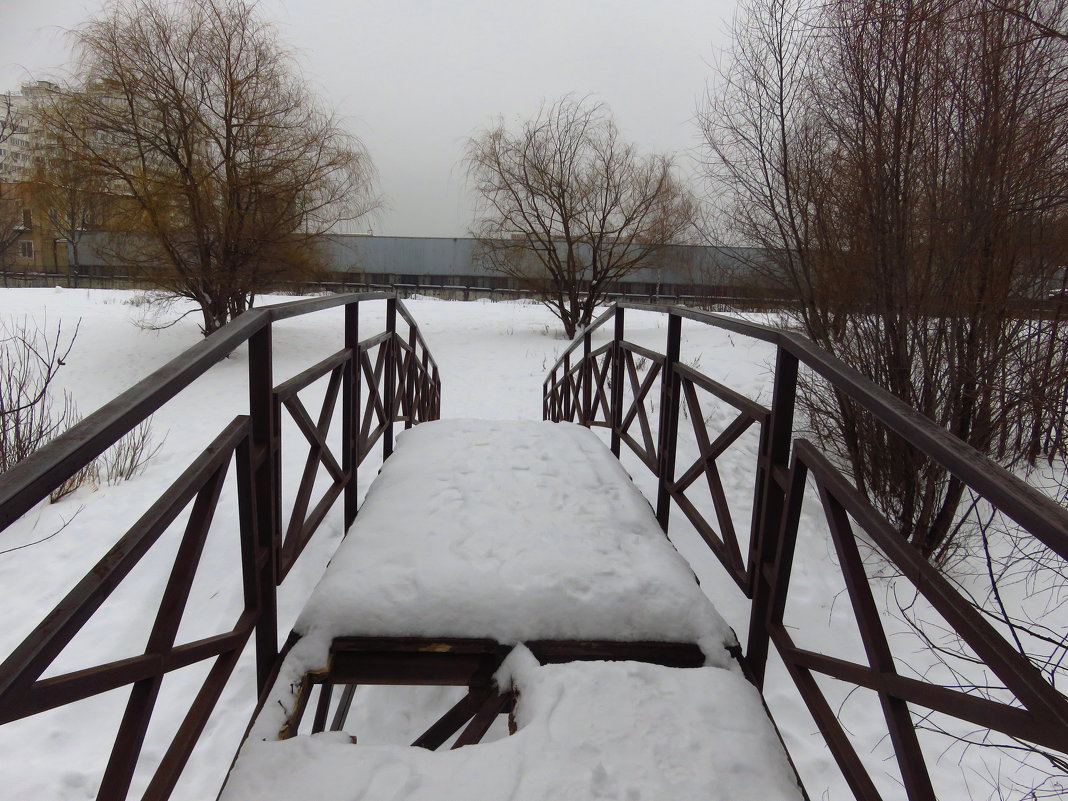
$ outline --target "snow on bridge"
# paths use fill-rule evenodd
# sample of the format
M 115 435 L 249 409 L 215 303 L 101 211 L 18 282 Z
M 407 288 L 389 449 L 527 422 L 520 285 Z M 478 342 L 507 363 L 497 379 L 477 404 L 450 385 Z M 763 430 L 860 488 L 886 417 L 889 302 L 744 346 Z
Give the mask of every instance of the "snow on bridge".
M 801 799 L 798 783 L 757 691 L 747 682 L 733 656 L 738 643 L 658 525 L 651 509 L 610 451 L 587 429 L 569 424 L 464 420 L 426 423 L 403 434 L 295 627 L 296 634 L 221 796 L 224 801 L 315 798 L 325 801 L 470 797 L 502 799 L 676 799 Z M 354 745 L 365 733 L 345 726 L 356 684 L 457 685 L 469 691 L 415 742 L 419 745 Z M 516 734 L 475 746 L 504 711 Z M 319 700 L 311 727 L 301 717 L 316 686 Z M 430 753 L 449 742 L 453 751 Z

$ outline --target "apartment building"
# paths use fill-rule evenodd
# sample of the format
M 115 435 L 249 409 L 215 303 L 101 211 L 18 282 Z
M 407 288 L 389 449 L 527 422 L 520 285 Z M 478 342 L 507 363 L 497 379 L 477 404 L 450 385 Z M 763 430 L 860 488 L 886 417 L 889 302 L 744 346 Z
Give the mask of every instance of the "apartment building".
M 0 270 L 63 269 L 67 264 L 67 249 L 65 241 L 49 230 L 47 210 L 39 207 L 32 185 L 33 155 L 36 133 L 32 125 L 29 112 L 35 102 L 58 90 L 58 86 L 46 80 L 23 84 L 20 91 L 0 93 Z

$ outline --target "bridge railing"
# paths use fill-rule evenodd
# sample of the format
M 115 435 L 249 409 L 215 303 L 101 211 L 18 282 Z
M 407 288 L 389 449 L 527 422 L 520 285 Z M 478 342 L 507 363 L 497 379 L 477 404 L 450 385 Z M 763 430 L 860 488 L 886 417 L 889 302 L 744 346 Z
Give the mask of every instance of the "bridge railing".
M 620 302 L 611 307 L 569 344 L 544 383 L 543 417 L 610 429 L 612 451 L 618 456 L 625 443 L 657 479 L 656 516 L 666 532 L 672 502 L 687 517 L 752 604 L 745 660 L 757 686 L 763 687 L 770 645 L 774 645 L 857 799 L 882 798 L 816 678 L 823 676 L 877 692 L 908 799 L 936 799 L 910 706 L 1000 732 L 1053 753 L 1068 754 L 1068 700 L 956 587 L 914 550 L 867 498 L 811 442 L 793 435 L 799 368 L 803 365 L 968 486 L 975 495 L 1063 560 L 1068 560 L 1068 511 L 956 438 L 801 335 L 690 308 Z M 860 552 L 854 521 L 866 537 L 932 607 L 1017 700 L 1015 705 L 899 675 Z M 837 658 L 797 646 L 784 623 L 803 497 L 810 479 L 816 486 L 868 663 Z M 776 351 L 770 409 L 707 377 L 679 357 L 683 319 L 770 343 Z M 746 430 L 755 425 L 759 440 L 753 475 L 755 494 L 748 547 L 742 552 L 716 461 Z M 629 309 L 662 313 L 668 318 L 664 353 L 643 348 L 625 339 L 625 313 Z M 700 399 L 709 394 L 733 408 L 732 419 L 720 432 L 708 431 Z M 698 455 L 691 465 L 678 465 L 680 413 L 693 426 Z M 690 491 L 701 480 L 711 494 L 711 514 L 690 500 Z M 611 323 L 609 340 L 594 347 L 594 334 Z
M 186 351 L 7 472 L 0 476 L 0 532 L 229 354 L 247 342 L 249 414 L 236 417 L 51 612 L 0 665 L 0 725 L 122 687 L 131 689 L 97 798 L 126 799 L 165 675 L 198 662 L 214 661 L 142 797 L 163 800 L 170 795 L 250 637 L 255 634 L 258 692 L 264 689 L 278 655 L 277 588 L 336 501 L 343 496 L 345 528 L 357 514 L 357 469 L 380 441 L 384 459 L 392 452 L 394 424 L 411 425 L 437 418 L 440 408 L 439 371 L 413 318 L 399 299 L 383 293 L 362 293 L 302 300 L 251 310 Z M 135 656 L 44 679 L 42 675 L 184 510 L 191 509 L 144 651 Z M 232 462 L 236 464 L 238 510 L 243 607 L 232 629 L 176 646 L 176 639 L 211 522 Z M 272 330 L 276 321 L 343 306 L 344 338 L 342 349 L 279 385 L 273 382 Z M 282 521 L 282 413 L 291 416 L 309 448 L 289 521 Z M 362 305 L 385 301 L 385 324 L 381 333 L 361 341 L 358 332 Z M 328 387 L 314 419 L 300 398 L 301 390 L 325 377 Z M 332 452 L 326 438 L 335 416 L 341 419 L 340 455 Z M 325 469 L 329 485 L 312 504 L 316 478 Z

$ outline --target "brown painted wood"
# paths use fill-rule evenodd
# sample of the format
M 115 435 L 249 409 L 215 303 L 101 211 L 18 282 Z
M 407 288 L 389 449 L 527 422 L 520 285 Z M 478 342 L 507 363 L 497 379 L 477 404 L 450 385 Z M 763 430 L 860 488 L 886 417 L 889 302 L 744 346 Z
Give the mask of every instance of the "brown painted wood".
M 339 731 L 343 730 L 347 716 L 351 706 L 358 685 L 351 683 L 343 685 L 344 688 L 330 726 L 330 731 Z
M 439 652 L 341 651 L 334 654 L 330 670 L 331 679 L 336 682 L 381 685 L 468 686 L 479 683 L 488 683 L 504 655 L 455 652 Z
M 435 750 L 445 743 L 452 736 L 483 707 L 488 700 L 494 700 L 497 696 L 496 690 L 490 687 L 473 688 L 417 739 L 411 744 L 415 747 L 419 747 L 431 750 Z
M 468 725 L 453 744 L 452 750 L 479 743 L 498 716 L 507 707 L 508 702 L 505 696 L 494 693 L 484 701 L 475 714 Z

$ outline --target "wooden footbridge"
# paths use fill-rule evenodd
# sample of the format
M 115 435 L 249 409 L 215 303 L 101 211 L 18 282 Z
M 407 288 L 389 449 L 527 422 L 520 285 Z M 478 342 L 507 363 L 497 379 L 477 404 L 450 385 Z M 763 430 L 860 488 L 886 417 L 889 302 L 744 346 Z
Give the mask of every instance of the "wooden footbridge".
M 8 723 L 116 689 L 126 708 L 107 764 L 100 766 L 99 800 L 127 798 L 163 679 L 172 671 L 204 662 L 208 675 L 142 792 L 145 799 L 168 799 L 249 641 L 257 664 L 258 706 L 220 797 L 229 801 L 249 799 L 610 798 L 794 799 L 807 797 L 760 696 L 771 646 L 797 687 L 856 798 L 882 798 L 815 678 L 822 675 L 877 692 L 900 770 L 902 798 L 935 799 L 913 713 L 930 709 L 1062 754 L 1068 752 L 1068 704 L 1059 692 L 930 566 L 911 551 L 869 501 L 810 443 L 793 437 L 793 407 L 800 364 L 858 403 L 1052 551 L 1068 559 L 1068 513 L 801 337 L 738 320 L 677 307 L 615 305 L 570 345 L 545 382 L 544 422 L 439 421 L 439 370 L 404 303 L 381 293 L 301 300 L 248 312 L 116 399 L 0 478 L 0 529 L 5 528 L 221 359 L 247 342 L 249 414 L 236 418 L 0 666 L 0 723 Z M 1018 701 L 1008 705 L 900 675 L 875 608 L 854 529 L 901 571 Z M 867 663 L 845 661 L 797 646 L 783 622 L 803 491 L 812 482 L 817 487 L 864 645 Z M 190 509 L 146 648 L 135 657 L 44 678 L 51 664 L 166 530 Z M 235 462 L 244 608 L 229 631 L 179 644 L 178 633 L 207 532 L 231 464 Z M 778 353 L 770 409 L 705 376 L 678 358 L 683 320 L 769 341 Z M 359 687 L 373 685 L 454 686 L 455 698 L 409 745 L 365 746 L 349 715 Z M 665 534 L 673 504 L 687 518 L 752 604 L 750 628 L 741 644 L 710 603 Z M 316 365 L 277 384 L 272 367 L 271 326 L 278 320 L 343 306 L 344 347 Z M 336 502 L 342 504 L 347 533 L 291 634 L 277 631 L 277 589 Z M 716 459 L 752 426 L 759 432 L 752 529 L 744 549 L 734 528 Z M 292 510 L 281 508 L 282 415 L 290 415 L 308 447 Z M 627 342 L 624 316 L 630 308 L 663 312 L 669 321 L 663 353 Z M 647 503 L 616 459 L 625 445 L 657 479 L 657 498 Z M 738 412 L 723 431 L 707 431 L 700 402 L 711 395 Z M 385 302 L 384 331 L 360 341 L 360 309 Z M 693 426 L 700 455 L 690 464 L 676 463 L 679 423 Z M 381 448 L 382 468 L 357 511 L 356 477 Z M 323 380 L 328 388 L 317 416 L 307 410 L 300 392 Z M 692 498 L 699 482 L 713 497 L 710 518 Z M 609 341 L 594 347 L 597 330 L 612 325 Z M 340 424 L 340 447 L 328 436 Z

